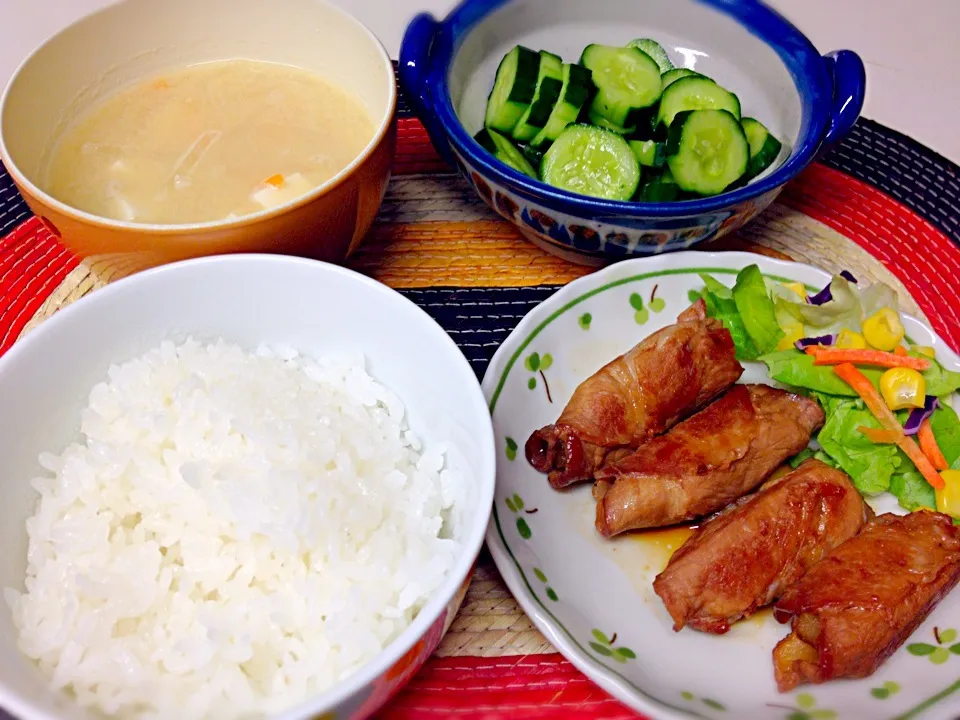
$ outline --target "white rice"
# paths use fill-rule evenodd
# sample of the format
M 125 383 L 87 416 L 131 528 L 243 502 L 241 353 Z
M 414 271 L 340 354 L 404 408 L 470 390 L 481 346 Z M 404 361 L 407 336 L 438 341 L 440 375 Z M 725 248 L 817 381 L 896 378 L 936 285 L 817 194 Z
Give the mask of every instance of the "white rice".
M 82 705 L 121 717 L 172 718 L 238 717 L 278 712 L 326 689 L 370 660 L 406 628 L 446 576 L 459 550 L 448 517 L 466 482 L 445 467 L 443 448 L 424 448 L 406 425 L 401 399 L 367 375 L 361 358 L 310 360 L 288 349 L 250 353 L 224 342 L 208 345 L 190 340 L 180 345 L 169 342 L 135 360 L 109 370 L 109 380 L 94 387 L 82 416 L 82 439 L 59 454 L 43 453 L 39 461 L 50 473 L 31 482 L 41 497 L 35 514 L 27 522 L 29 546 L 25 593 L 6 589 L 23 652 L 38 663 L 55 688 L 72 692 Z

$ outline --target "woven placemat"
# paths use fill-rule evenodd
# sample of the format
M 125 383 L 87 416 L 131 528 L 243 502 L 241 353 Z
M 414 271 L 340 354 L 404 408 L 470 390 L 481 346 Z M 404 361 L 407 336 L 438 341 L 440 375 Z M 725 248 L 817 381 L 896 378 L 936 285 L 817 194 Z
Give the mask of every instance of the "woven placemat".
M 927 320 L 956 349 L 960 348 L 960 247 L 960 226 L 953 210 L 960 198 L 957 167 L 902 136 L 869 121 L 861 121 L 849 137 L 792 183 L 773 206 L 742 231 L 705 249 L 750 251 L 810 263 L 833 273 L 845 268 L 870 281 L 881 280 L 895 287 L 906 310 Z M 524 315 L 563 284 L 592 271 L 547 255 L 523 239 L 514 227 L 486 209 L 469 187 L 438 160 L 420 126 L 401 105 L 399 143 L 394 176 L 376 226 L 348 265 L 399 290 L 424 308 L 452 335 L 480 378 L 495 350 Z M 423 717 L 443 713 L 521 717 L 562 714 L 616 717 L 633 715 L 586 680 L 553 650 L 512 598 L 484 550 L 460 612 L 433 659 L 383 714 L 392 717 Z M 107 282 L 65 250 L 28 211 L 0 167 L 0 250 L 0 352 L 60 309 Z

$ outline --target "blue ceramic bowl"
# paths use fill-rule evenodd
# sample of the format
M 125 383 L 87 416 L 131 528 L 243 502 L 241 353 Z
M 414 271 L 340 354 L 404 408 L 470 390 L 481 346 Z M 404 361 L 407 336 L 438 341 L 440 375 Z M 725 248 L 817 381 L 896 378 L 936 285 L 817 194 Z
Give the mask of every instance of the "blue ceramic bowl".
M 687 248 L 731 232 L 754 217 L 772 202 L 785 184 L 811 162 L 824 145 L 834 142 L 850 129 L 861 111 L 865 90 L 865 70 L 857 54 L 844 50 L 821 56 L 807 38 L 784 18 L 757 0 L 594 0 L 575 2 L 552 0 L 464 0 L 442 22 L 427 14 L 417 15 L 406 30 L 400 54 L 400 82 L 440 154 L 457 167 L 491 208 L 514 224 L 533 242 L 568 259 L 591 264 Z M 742 188 L 710 198 L 668 203 L 642 203 L 599 200 L 563 191 L 527 177 L 498 162 L 471 138 L 482 126 L 485 104 L 501 57 L 516 44 L 553 51 L 570 63 L 590 42 L 621 45 L 638 36 L 659 39 L 677 67 L 690 67 L 709 76 L 738 95 L 745 113 L 762 121 L 784 144 L 784 150 L 772 168 Z

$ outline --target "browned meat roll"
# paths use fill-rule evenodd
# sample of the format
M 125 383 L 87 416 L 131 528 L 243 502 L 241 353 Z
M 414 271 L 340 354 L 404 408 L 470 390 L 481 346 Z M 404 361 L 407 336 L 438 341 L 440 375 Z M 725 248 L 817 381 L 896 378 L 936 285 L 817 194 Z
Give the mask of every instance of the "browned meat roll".
M 731 336 L 719 321 L 707 318 L 702 299 L 682 313 L 676 323 L 652 334 L 628 352 L 609 363 L 579 386 L 556 422 L 532 433 L 525 445 L 526 459 L 539 471 L 547 474 L 551 485 L 557 488 L 592 479 L 595 470 L 601 467 L 610 454 L 623 455 L 651 437 L 660 434 L 728 389 L 742 375 L 743 369 L 737 360 Z
M 775 605 L 775 615 L 782 623 L 793 617 L 792 632 L 774 648 L 773 659 L 776 679 L 780 692 L 787 692 L 804 683 L 817 684 L 840 678 L 864 678 L 871 674 L 899 647 L 960 580 L 960 527 L 954 526 L 950 517 L 940 513 L 920 511 L 904 516 L 884 514 L 868 522 L 859 534 L 841 545 L 788 589 Z
M 606 538 L 630 530 L 672 525 L 714 513 L 758 486 L 784 461 L 806 447 L 813 432 L 823 425 L 824 415 L 816 401 L 765 385 L 737 385 L 714 403 L 661 436 L 647 442 L 632 454 L 598 471 L 594 494 L 597 500 L 596 528 Z
M 772 602 L 830 551 L 857 533 L 872 513 L 846 474 L 817 460 L 808 460 L 796 469 L 704 523 L 672 557 L 665 569 L 654 581 L 654 589 L 673 619 L 677 631 L 688 625 L 698 630 L 718 634 L 726 633 L 732 624 Z

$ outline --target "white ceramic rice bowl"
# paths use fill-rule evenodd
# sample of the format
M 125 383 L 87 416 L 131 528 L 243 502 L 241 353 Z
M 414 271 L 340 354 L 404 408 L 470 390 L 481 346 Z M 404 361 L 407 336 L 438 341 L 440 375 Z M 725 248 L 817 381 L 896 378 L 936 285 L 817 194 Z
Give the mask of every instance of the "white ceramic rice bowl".
M 27 542 L 24 522 L 33 512 L 38 496 L 28 483 L 39 472 L 38 453 L 59 448 L 78 436 L 80 412 L 92 387 L 105 378 L 109 365 L 137 357 L 166 339 L 225 339 L 253 352 L 261 343 L 288 345 L 308 355 L 348 351 L 363 352 L 368 373 L 401 396 L 410 426 L 424 442 L 448 445 L 447 465 L 464 471 L 470 484 L 462 505 L 453 512 L 462 548 L 454 566 L 439 589 L 409 627 L 373 660 L 330 690 L 279 716 L 285 718 L 357 718 L 371 715 L 412 676 L 435 649 L 461 603 L 489 519 L 495 476 L 494 446 L 490 416 L 474 372 L 449 336 L 421 309 L 388 287 L 341 267 L 313 261 L 270 255 L 234 255 L 181 262 L 144 272 L 100 289 L 66 308 L 24 337 L 0 361 L 0 459 L 0 506 L 4 511 L 0 530 L 0 588 L 23 588 Z M 10 609 L 0 602 L 0 706 L 23 720 L 92 717 L 68 697 L 52 693 L 40 671 L 18 650 Z

